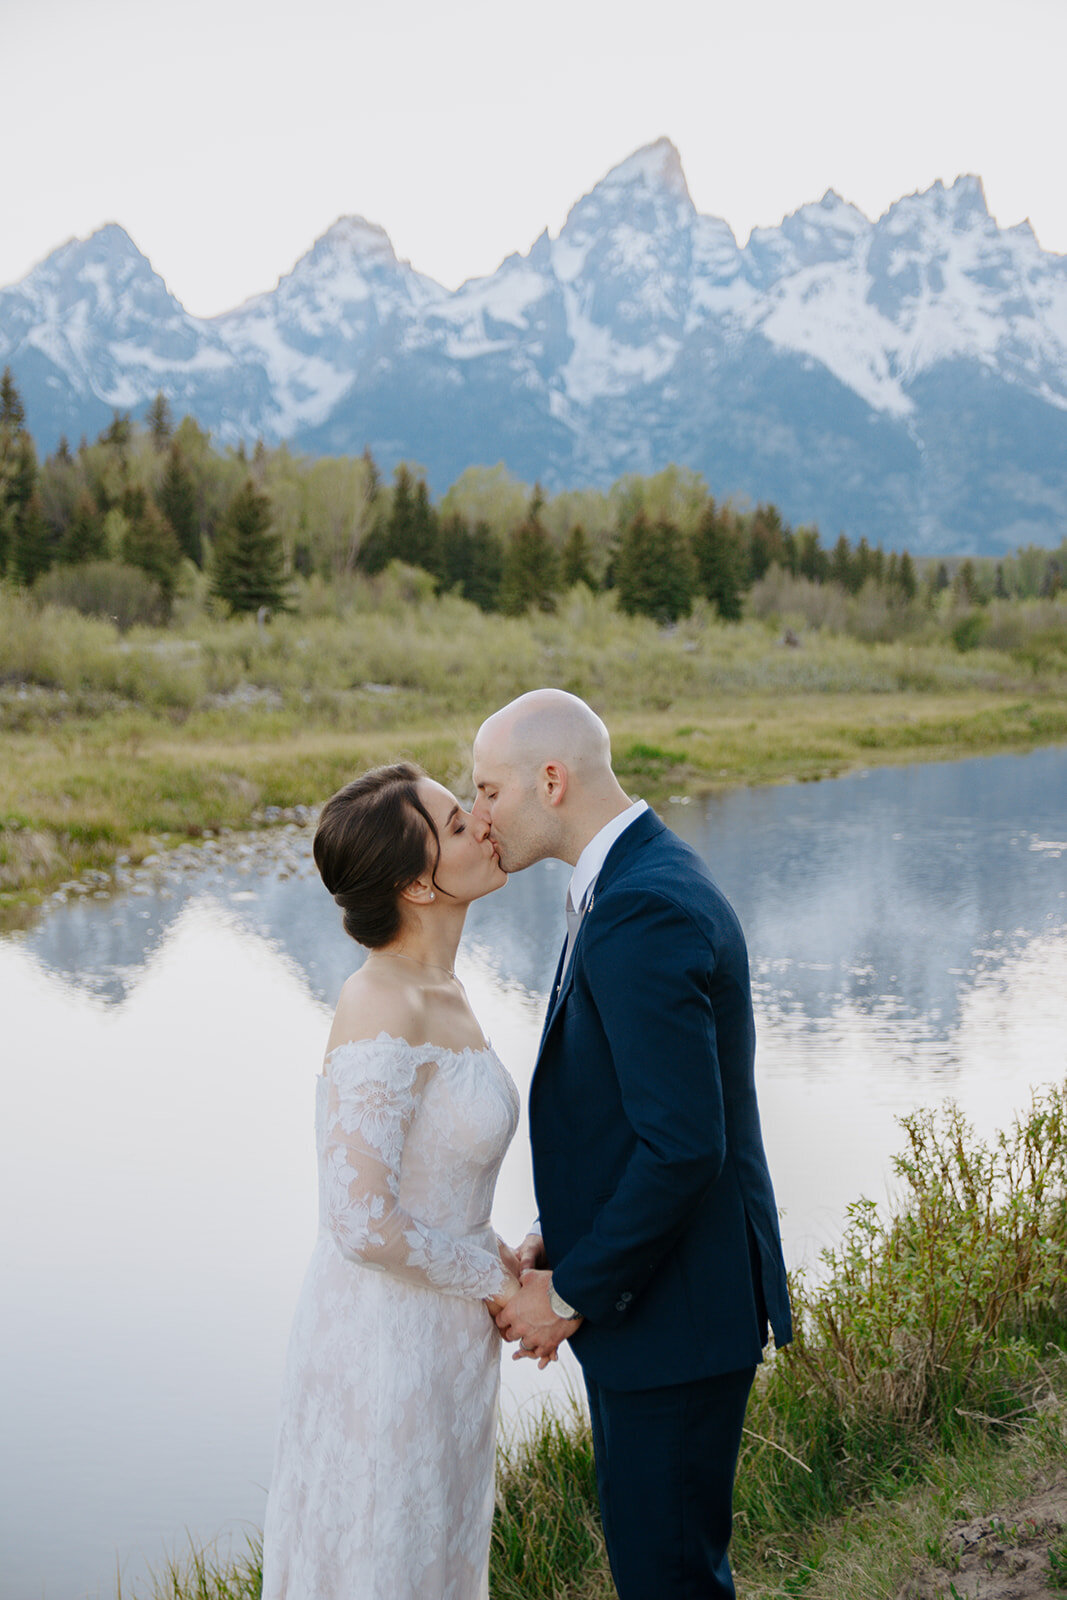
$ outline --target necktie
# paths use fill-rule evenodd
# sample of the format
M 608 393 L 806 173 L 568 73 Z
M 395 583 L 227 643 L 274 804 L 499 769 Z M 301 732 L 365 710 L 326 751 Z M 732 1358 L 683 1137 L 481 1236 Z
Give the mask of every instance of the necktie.
M 561 969 L 560 986 L 567 973 L 576 936 L 586 909 L 585 900 L 579 910 L 574 908 L 569 887 L 568 889 L 565 908 L 565 913 L 567 929 L 567 939 L 563 964 Z

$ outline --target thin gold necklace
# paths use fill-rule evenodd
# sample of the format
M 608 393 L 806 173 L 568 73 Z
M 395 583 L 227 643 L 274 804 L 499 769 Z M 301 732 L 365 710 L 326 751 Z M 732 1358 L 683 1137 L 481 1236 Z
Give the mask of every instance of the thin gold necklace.
M 373 953 L 373 958 L 381 959 L 386 958 L 401 959 L 428 969 L 441 971 L 455 981 L 456 975 L 454 968 L 447 968 L 439 964 L 427 962 L 404 954 L 400 952 L 389 952 L 377 951 Z

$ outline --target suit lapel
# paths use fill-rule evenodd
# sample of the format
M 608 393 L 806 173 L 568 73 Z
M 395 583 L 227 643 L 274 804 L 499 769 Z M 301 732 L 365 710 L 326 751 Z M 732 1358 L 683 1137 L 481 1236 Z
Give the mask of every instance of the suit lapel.
M 594 911 L 596 896 L 603 892 L 643 847 L 666 829 L 662 821 L 649 809 L 628 826 L 612 846 L 590 891 L 584 914 L 576 934 L 570 960 L 565 975 L 562 970 L 566 947 L 565 941 L 558 961 L 538 1050 L 538 1064 L 552 1027 L 566 1000 L 573 982 L 580 945 L 587 919 Z
M 566 953 L 566 939 L 560 952 L 555 974 L 549 994 L 549 1002 L 547 1008 L 538 1049 L 539 1056 L 547 1035 L 550 1021 L 553 1015 L 559 995 L 564 960 Z
M 564 972 L 564 964 L 567 954 L 567 941 L 565 940 L 557 966 L 556 974 L 550 996 L 541 1038 L 542 1047 L 553 1017 L 566 998 L 572 984 L 578 950 L 587 917 L 593 908 L 599 879 L 591 886 L 575 935 L 569 961 Z

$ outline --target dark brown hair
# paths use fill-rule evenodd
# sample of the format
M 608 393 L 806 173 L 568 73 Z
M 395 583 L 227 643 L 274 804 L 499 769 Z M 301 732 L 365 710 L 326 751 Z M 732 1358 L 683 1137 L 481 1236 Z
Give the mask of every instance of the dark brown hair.
M 391 942 L 400 930 L 399 892 L 430 867 L 432 882 L 441 856 L 438 831 L 417 790 L 417 781 L 426 775 L 414 764 L 402 762 L 372 769 L 336 792 L 323 806 L 313 843 L 314 859 L 322 881 L 343 912 L 343 928 L 357 942 L 373 950 Z

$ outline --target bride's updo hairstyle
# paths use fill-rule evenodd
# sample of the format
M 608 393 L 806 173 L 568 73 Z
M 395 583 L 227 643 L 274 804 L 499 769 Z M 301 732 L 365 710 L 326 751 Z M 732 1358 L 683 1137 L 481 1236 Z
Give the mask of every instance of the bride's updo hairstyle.
M 426 775 L 414 764 L 402 762 L 372 769 L 334 794 L 323 806 L 313 843 L 314 858 L 321 879 L 343 912 L 343 928 L 357 943 L 374 950 L 393 941 L 402 927 L 398 893 L 432 865 L 431 881 L 441 857 L 438 831 L 418 793 L 417 780 Z

